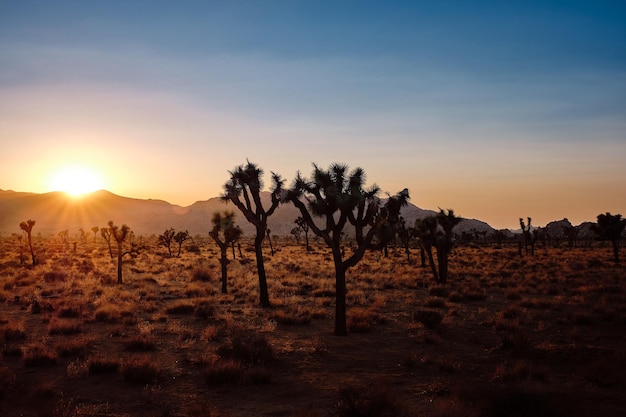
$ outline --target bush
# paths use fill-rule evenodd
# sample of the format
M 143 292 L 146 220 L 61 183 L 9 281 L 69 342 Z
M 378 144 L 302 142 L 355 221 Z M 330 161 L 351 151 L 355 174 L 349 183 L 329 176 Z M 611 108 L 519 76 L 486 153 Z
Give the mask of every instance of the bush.
M 235 360 L 247 365 L 268 364 L 274 360 L 274 353 L 272 347 L 264 336 L 242 328 L 237 328 L 232 331 L 230 337 L 231 341 L 229 345 L 224 345 L 218 348 L 217 352 L 221 357 Z
M 195 309 L 195 307 L 193 303 L 185 302 L 179 302 L 167 308 L 166 311 L 169 314 L 190 314 L 194 313 Z
M 206 369 L 204 373 L 204 378 L 206 383 L 211 386 L 215 385 L 234 384 L 239 383 L 244 380 L 245 368 L 241 362 L 231 359 L 220 359 L 218 360 L 214 360 Z
M 124 349 L 128 351 L 137 352 L 142 352 L 155 350 L 156 346 L 155 341 L 145 336 L 139 335 L 132 338 L 124 342 Z
M 213 281 L 213 275 L 211 271 L 207 269 L 202 268 L 198 268 L 192 271 L 192 280 L 194 281 L 209 282 Z
M 89 374 L 93 375 L 107 373 L 111 372 L 115 372 L 119 369 L 120 365 L 118 360 L 101 357 L 96 357 L 89 359 L 88 364 Z
M 34 345 L 24 349 L 23 352 L 22 360 L 25 366 L 29 367 L 33 366 L 48 366 L 55 365 L 58 358 L 57 353 L 44 346 L 38 345 Z
M 121 372 L 124 380 L 132 383 L 143 384 L 147 384 L 155 382 L 159 379 L 161 372 L 160 368 L 152 361 L 146 358 L 134 359 L 124 364 L 121 368 Z
M 428 310 L 418 310 L 414 316 L 415 321 L 422 323 L 426 327 L 430 329 L 437 328 L 443 319 L 443 315 L 439 312 Z

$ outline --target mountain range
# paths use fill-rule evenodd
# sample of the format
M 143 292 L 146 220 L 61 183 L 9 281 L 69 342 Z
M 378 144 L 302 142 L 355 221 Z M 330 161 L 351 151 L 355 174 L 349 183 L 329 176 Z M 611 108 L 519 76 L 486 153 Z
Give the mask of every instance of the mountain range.
M 81 228 L 89 234 L 93 226 L 104 227 L 110 220 L 117 225 L 127 224 L 138 235 L 159 235 L 171 227 L 177 230 L 187 230 L 193 236 L 206 236 L 212 227 L 211 216 L 216 211 L 231 210 L 235 212 L 237 224 L 241 227 L 245 236 L 254 236 L 254 228 L 232 203 L 225 203 L 218 197 L 196 202 L 189 206 L 183 207 L 160 200 L 131 198 L 120 196 L 104 190 L 98 191 L 75 198 L 63 192 L 33 193 L 0 190 L 0 234 L 4 235 L 20 232 L 19 223 L 32 218 L 36 223 L 33 233 L 40 233 L 44 236 L 66 230 L 73 234 L 77 233 Z M 269 219 L 268 226 L 272 235 L 287 236 L 295 226 L 294 221 L 300 214 L 292 204 L 281 204 Z M 400 212 L 410 226 L 418 219 L 437 213 L 432 210 L 424 210 L 410 203 Z M 472 219 L 464 219 L 454 231 L 459 232 L 472 230 L 490 232 L 495 230 L 483 221 Z M 263 192 L 261 196 L 265 208 L 270 205 L 270 192 Z

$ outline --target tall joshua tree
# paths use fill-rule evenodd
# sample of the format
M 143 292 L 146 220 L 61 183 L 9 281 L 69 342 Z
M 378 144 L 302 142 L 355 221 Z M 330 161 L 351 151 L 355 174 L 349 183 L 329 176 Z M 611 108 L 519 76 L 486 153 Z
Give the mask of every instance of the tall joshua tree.
M 112 221 L 108 221 L 108 228 L 110 232 L 110 236 L 116 241 L 117 245 L 117 283 L 122 285 L 122 263 L 124 255 L 133 255 L 137 252 L 133 245 L 132 249 L 125 251 L 123 245 L 130 232 L 130 227 L 124 224 L 120 227 L 114 225 Z
M 37 221 L 32 220 L 28 220 L 20 223 L 20 229 L 21 229 L 27 233 L 27 237 L 33 266 L 35 265 L 37 261 L 35 256 L 33 247 L 32 242 L 32 229 Z
M 322 238 L 332 252 L 336 276 L 336 310 L 334 335 L 347 336 L 346 309 L 346 271 L 360 261 L 375 235 L 374 221 L 378 212 L 379 202 L 376 196 L 379 190 L 376 186 L 364 190 L 365 172 L 359 167 L 348 173 L 348 166 L 334 163 L 327 171 L 314 164 L 314 168 L 311 179 L 304 178 L 298 172 L 292 188 L 286 193 L 286 200 L 292 202 L 299 210 L 303 219 L 315 235 Z M 342 244 L 343 229 L 349 222 L 355 229 L 357 246 L 350 256 L 345 259 Z M 322 218 L 324 226 L 317 226 L 312 217 Z
M 607 212 L 607 213 L 597 215 L 597 223 L 593 225 L 593 229 L 602 240 L 607 240 L 611 241 L 613 247 L 614 261 L 619 263 L 619 244 L 621 235 L 626 227 L 626 219 L 622 219 L 621 214 L 612 215 L 611 213 Z
M 262 250 L 262 244 L 267 232 L 267 221 L 279 205 L 284 181 L 281 176 L 272 172 L 271 202 L 269 208 L 263 207 L 260 194 L 263 188 L 262 176 L 264 171 L 255 164 L 248 161 L 245 165 L 237 166 L 234 170 L 229 172 L 231 178 L 224 184 L 224 193 L 221 197 L 223 201 L 230 201 L 240 210 L 248 221 L 255 226 L 256 232 L 254 243 L 259 282 L 260 298 L 260 304 L 264 307 L 270 306 L 266 274 Z
M 222 287 L 221 289 L 223 294 L 227 294 L 227 266 L 229 262 L 227 255 L 227 251 L 229 246 L 240 238 L 242 234 L 241 229 L 235 224 L 233 211 L 224 211 L 223 213 L 217 212 L 214 213 L 212 219 L 213 227 L 209 234 L 214 240 L 220 249 L 220 259 L 222 282 Z

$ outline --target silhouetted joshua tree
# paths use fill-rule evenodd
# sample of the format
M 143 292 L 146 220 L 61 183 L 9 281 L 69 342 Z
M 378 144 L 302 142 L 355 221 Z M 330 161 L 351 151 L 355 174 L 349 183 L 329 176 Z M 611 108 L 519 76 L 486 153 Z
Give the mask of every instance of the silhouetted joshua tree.
M 133 244 L 130 250 L 124 251 L 123 244 L 130 233 L 130 227 L 124 224 L 120 227 L 114 225 L 112 221 L 108 221 L 108 228 L 110 232 L 110 236 L 116 241 L 117 245 L 117 283 L 122 285 L 122 263 L 124 255 L 129 255 L 134 256 L 137 252 L 137 250 Z
M 291 236 L 292 234 L 295 240 L 296 240 L 296 244 L 299 245 L 302 232 L 302 230 L 300 227 L 296 226 L 297 227 L 292 228 L 290 232 Z
M 97 235 L 97 234 L 99 231 L 100 230 L 98 226 L 93 226 L 91 229 L 94 234 L 94 243 L 96 243 Z
M 309 240 L 308 235 L 309 231 L 309 227 L 308 225 L 300 215 L 295 221 L 294 221 L 300 229 L 304 232 L 305 236 L 306 252 L 310 251 Z
M 103 227 L 99 229 L 102 237 L 107 243 L 108 248 L 111 260 L 114 257 L 111 242 L 111 231 L 109 227 Z
M 528 225 L 525 224 L 523 218 L 519 218 L 520 225 L 522 232 L 522 237 L 526 255 L 528 255 L 529 251 L 529 245 L 530 247 L 530 251 L 531 255 L 534 255 L 535 237 L 532 232 L 531 221 L 532 221 L 531 217 L 527 217 Z M 521 247 L 520 249 L 520 256 L 521 254 Z
M 597 223 L 591 226 L 593 230 L 598 235 L 600 239 L 611 241 L 613 249 L 614 259 L 615 262 L 619 262 L 619 246 L 621 235 L 626 227 L 626 219 L 622 219 L 621 214 L 612 215 L 611 213 L 607 212 L 607 213 L 597 215 Z
M 376 235 L 378 242 L 377 249 L 383 249 L 384 257 L 388 257 L 388 244 L 393 241 L 397 235 L 403 231 L 406 238 L 408 234 L 404 220 L 400 214 L 400 209 L 408 204 L 409 192 L 406 188 L 394 196 L 389 196 L 386 202 L 380 210 L 376 220 Z M 406 248 L 408 253 L 408 241 L 407 239 Z
M 158 236 L 159 243 L 167 248 L 169 257 L 173 257 L 171 248 L 172 242 L 176 232 L 175 232 L 174 228 L 172 228 L 165 230 L 164 233 Z
M 379 190 L 376 186 L 364 190 L 365 174 L 361 168 L 357 168 L 348 174 L 348 166 L 334 163 L 327 171 L 315 165 L 311 180 L 306 179 L 297 173 L 293 186 L 285 195 L 285 200 L 290 201 L 298 208 L 303 219 L 315 235 L 322 238 L 332 252 L 336 276 L 336 310 L 334 335 L 347 335 L 346 311 L 346 273 L 349 268 L 355 266 L 362 258 L 366 250 L 370 245 L 375 234 L 374 222 L 379 208 L 379 202 L 376 196 Z M 348 258 L 344 260 L 344 252 L 342 246 L 342 231 L 348 222 L 355 228 L 357 247 Z M 320 227 L 313 220 L 313 216 L 322 218 L 324 226 Z
M 33 267 L 37 262 L 34 252 L 33 246 L 32 243 L 32 229 L 36 223 L 36 221 L 32 220 L 28 220 L 20 223 L 20 229 L 21 229 L 26 232 L 30 251 L 31 255 L 32 263 Z
M 227 258 L 227 251 L 229 246 L 240 238 L 242 234 L 241 229 L 234 223 L 234 212 L 230 211 L 224 211 L 223 213 L 217 212 L 214 213 L 212 219 L 213 227 L 209 234 L 214 240 L 220 249 L 220 262 L 221 268 L 222 286 L 221 290 L 223 294 L 227 294 L 227 266 L 230 262 Z
M 429 263 L 431 267 L 435 281 L 442 284 L 447 283 L 448 273 L 449 256 L 454 244 L 454 238 L 453 229 L 462 219 L 454 214 L 452 208 L 447 211 L 440 209 L 440 212 L 433 216 L 429 216 L 425 218 L 416 220 L 415 229 L 416 234 L 420 241 L 420 244 L 428 256 Z M 437 263 L 435 264 L 433 252 L 433 246 L 436 250 L 437 254 Z
M 223 201 L 231 201 L 243 214 L 248 221 L 256 227 L 256 234 L 254 242 L 258 274 L 261 306 L 266 307 L 270 306 L 262 248 L 262 244 L 266 234 L 268 218 L 274 213 L 280 202 L 280 198 L 284 181 L 279 174 L 272 173 L 271 205 L 266 210 L 263 206 L 260 194 L 263 187 L 262 179 L 263 171 L 253 163 L 248 161 L 245 165 L 239 166 L 229 173 L 231 177 L 224 185 L 224 193 L 221 197 Z
M 192 239 L 188 231 L 187 230 L 185 231 L 180 231 L 176 233 L 173 237 L 173 240 L 178 244 L 177 257 L 180 257 L 182 246 L 185 241 L 188 240 Z

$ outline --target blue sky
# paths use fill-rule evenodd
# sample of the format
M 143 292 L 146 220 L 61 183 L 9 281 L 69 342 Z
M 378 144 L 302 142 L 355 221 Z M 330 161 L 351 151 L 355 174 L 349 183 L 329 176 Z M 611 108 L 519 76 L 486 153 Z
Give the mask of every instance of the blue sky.
M 519 217 L 532 216 L 537 225 L 566 216 L 576 224 L 605 211 L 625 213 L 626 83 L 626 1 L 517 2 L 345 1 L 45 1 L 0 1 L 0 173 L 0 189 L 47 192 L 46 178 L 61 166 L 81 162 L 101 173 L 107 189 L 126 196 L 164 199 L 181 206 L 218 195 L 230 169 L 248 159 L 291 180 L 298 169 L 308 174 L 312 162 L 325 165 L 338 161 L 365 168 L 369 179 L 391 194 L 408 186 L 414 203 L 423 208 L 452 208 L 461 215 L 482 219 L 497 227 L 515 227 Z

